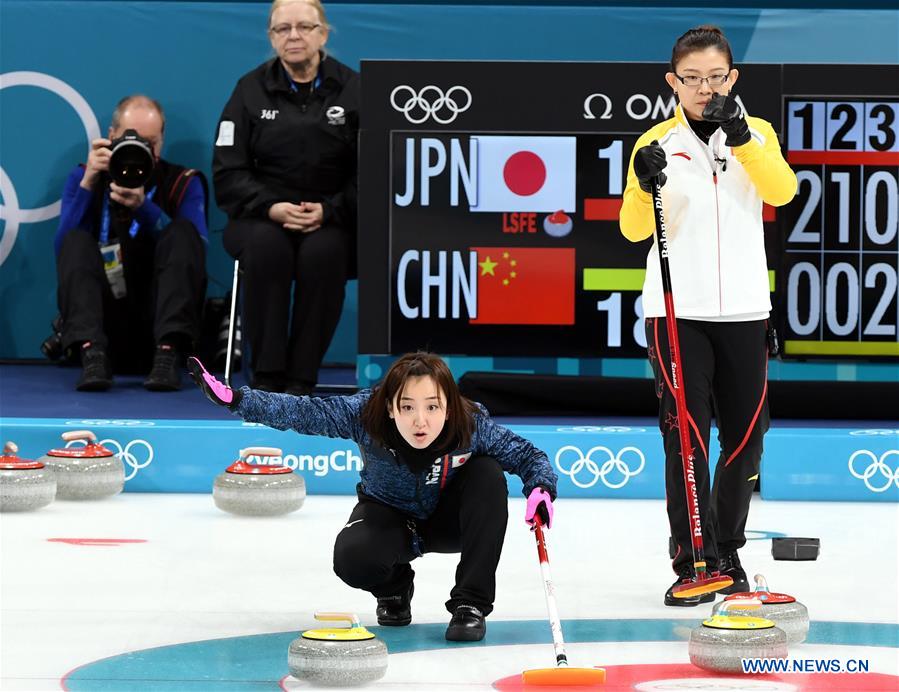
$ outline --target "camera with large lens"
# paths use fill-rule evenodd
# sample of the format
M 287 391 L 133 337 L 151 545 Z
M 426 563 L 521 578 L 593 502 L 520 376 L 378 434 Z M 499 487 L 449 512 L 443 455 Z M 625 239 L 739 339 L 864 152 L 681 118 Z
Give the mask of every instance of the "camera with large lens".
M 154 170 L 155 160 L 152 144 L 146 139 L 142 137 L 133 129 L 127 129 L 121 136 L 113 140 L 110 145 L 111 154 L 109 162 L 109 175 L 113 182 L 121 187 L 130 189 L 143 187 L 150 179 Z

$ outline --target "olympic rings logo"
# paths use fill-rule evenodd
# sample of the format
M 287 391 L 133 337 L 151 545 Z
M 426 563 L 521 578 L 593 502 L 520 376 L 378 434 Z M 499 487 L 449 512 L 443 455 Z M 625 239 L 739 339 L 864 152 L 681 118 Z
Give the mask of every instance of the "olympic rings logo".
M 453 122 L 459 114 L 469 109 L 472 103 L 472 94 L 465 86 L 453 86 L 444 93 L 442 89 L 434 85 L 427 85 L 417 92 L 413 87 L 406 85 L 399 85 L 390 92 L 390 102 L 394 110 L 403 114 L 411 124 L 422 124 L 430 117 L 439 124 L 445 125 Z M 408 95 L 402 103 L 397 103 L 397 97 L 401 92 Z M 455 99 L 465 97 L 464 106 Z
M 99 440 L 98 444 L 114 450 L 114 454 L 131 469 L 126 473 L 124 481 L 128 481 L 135 477 L 138 471 L 150 465 L 154 457 L 154 451 L 152 447 L 147 441 L 140 439 L 135 439 L 127 443 L 124 447 L 116 440 L 110 438 Z M 87 442 L 83 440 L 72 440 L 65 444 L 67 448 L 76 445 L 84 446 Z M 138 454 L 144 458 L 141 462 L 132 450 L 142 447 L 144 451 Z
M 615 455 L 607 446 L 594 446 L 585 455 L 577 446 L 567 445 L 560 448 L 555 455 L 555 466 L 563 474 L 569 476 L 574 484 L 581 488 L 590 488 L 600 479 L 609 489 L 618 489 L 624 486 L 631 478 L 642 472 L 646 462 L 645 457 L 641 450 L 630 445 L 621 449 Z M 633 471 L 623 457 L 628 454 L 635 455 L 640 460 L 637 466 Z M 563 456 L 570 457 L 569 452 L 573 452 L 576 456 L 570 466 L 563 465 Z M 607 457 L 600 465 L 592 457 L 593 453 L 601 453 Z M 577 476 L 585 469 L 592 477 L 585 481 Z M 620 480 L 610 480 L 606 477 L 613 471 L 620 476 Z
M 0 266 L 9 255 L 16 240 L 20 226 L 24 223 L 36 223 L 53 219 L 60 215 L 61 199 L 42 207 L 24 209 L 20 207 L 16 189 L 4 169 L 0 165 L 0 195 L 3 201 L 0 205 L 0 220 L 6 221 L 0 242 Z M 21 86 L 30 86 L 44 89 L 59 96 L 74 109 L 82 122 L 86 133 L 88 142 L 100 136 L 100 128 L 96 116 L 87 101 L 71 86 L 59 79 L 43 73 L 27 71 L 18 71 L 0 74 L 0 90 L 10 87 Z
M 891 449 L 881 454 L 879 458 L 874 452 L 862 448 L 851 455 L 848 462 L 849 471 L 855 477 L 863 481 L 869 490 L 876 493 L 884 492 L 894 484 L 899 488 L 899 467 L 893 469 L 885 463 L 886 458 L 893 455 L 899 456 L 899 449 Z M 869 464 L 860 474 L 856 469 L 854 463 L 860 455 L 871 459 Z M 878 474 L 886 480 L 883 484 L 876 485 L 870 481 Z

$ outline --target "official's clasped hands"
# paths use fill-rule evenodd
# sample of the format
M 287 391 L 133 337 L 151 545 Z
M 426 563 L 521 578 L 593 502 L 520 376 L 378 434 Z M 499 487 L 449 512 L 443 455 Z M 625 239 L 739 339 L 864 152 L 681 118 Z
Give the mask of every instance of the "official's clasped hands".
M 322 203 L 308 202 L 301 202 L 297 204 L 286 202 L 280 202 L 273 205 L 269 210 L 269 218 L 282 226 L 286 230 L 308 233 L 319 229 L 323 221 L 324 212 Z

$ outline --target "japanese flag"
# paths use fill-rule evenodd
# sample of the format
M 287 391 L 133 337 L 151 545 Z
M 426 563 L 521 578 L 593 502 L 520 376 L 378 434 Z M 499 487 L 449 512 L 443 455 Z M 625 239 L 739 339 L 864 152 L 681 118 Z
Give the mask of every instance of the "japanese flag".
M 476 143 L 477 159 L 477 201 L 469 209 L 476 212 L 555 212 L 561 210 L 575 213 L 576 137 L 530 136 L 471 136 Z

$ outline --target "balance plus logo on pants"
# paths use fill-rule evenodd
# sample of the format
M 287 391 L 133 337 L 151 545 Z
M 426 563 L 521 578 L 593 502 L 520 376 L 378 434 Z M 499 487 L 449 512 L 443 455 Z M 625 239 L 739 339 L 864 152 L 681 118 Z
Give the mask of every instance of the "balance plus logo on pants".
M 297 471 L 311 472 L 317 477 L 324 477 L 330 472 L 349 472 L 358 473 L 362 468 L 362 459 L 351 449 L 335 450 L 327 454 L 287 454 L 281 457 L 276 456 L 264 457 L 253 455 L 247 456 L 247 462 L 251 464 L 264 465 L 282 465 Z

